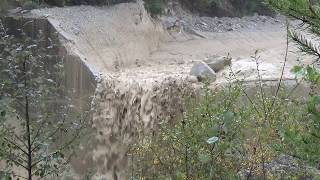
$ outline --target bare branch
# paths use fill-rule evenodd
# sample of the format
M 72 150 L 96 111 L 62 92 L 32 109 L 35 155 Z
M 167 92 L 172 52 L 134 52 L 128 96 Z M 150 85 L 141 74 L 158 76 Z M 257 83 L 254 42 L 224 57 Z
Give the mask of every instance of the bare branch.
M 20 166 L 25 169 L 28 170 L 28 168 L 26 166 L 19 162 L 15 159 L 14 159 L 9 156 L 8 159 L 10 161 L 11 161 L 19 166 Z
M 274 98 L 270 107 L 270 111 L 274 111 L 273 110 L 272 108 L 274 107 L 275 102 L 278 97 L 280 90 L 281 84 L 283 80 L 284 74 L 285 69 L 287 61 L 288 61 L 289 43 L 289 23 L 287 18 L 287 30 L 286 45 L 285 56 L 284 63 L 282 67 L 281 73 L 278 85 L 277 86 L 276 92 Z
M 31 167 L 33 167 L 40 163 L 41 162 L 45 159 L 62 151 L 67 148 L 79 137 L 80 133 L 81 130 L 79 129 L 76 133 L 71 140 L 65 143 L 59 148 L 54 152 L 53 152 L 46 156 L 40 159 L 31 165 Z
M 244 89 L 241 87 L 241 89 L 244 94 L 249 101 L 250 103 L 253 107 L 255 111 L 259 114 L 260 114 L 260 112 L 253 101 Z M 241 84 L 241 82 L 236 76 L 231 67 L 230 65 L 229 69 L 230 68 L 231 75 L 233 76 L 237 83 L 237 84 Z
M 16 174 L 12 173 L 13 178 L 14 177 L 23 178 L 21 179 L 26 179 L 27 180 L 27 178 L 23 176 Z
M 5 136 L 4 140 L 16 147 L 26 155 L 28 155 L 28 154 L 24 149 L 14 142 L 13 142 L 7 138 Z
M 264 116 L 265 121 L 267 121 L 268 115 L 265 99 L 265 95 L 262 84 L 262 77 L 260 73 L 259 66 L 259 62 L 258 62 L 260 58 L 257 54 L 258 54 L 258 51 L 256 51 L 254 57 L 255 62 L 256 64 L 256 68 L 258 76 L 259 83 L 259 87 L 261 95 L 262 102 L 263 106 Z
M 17 135 L 14 133 L 12 133 L 10 129 L 4 125 L 3 126 L 3 127 L 9 134 L 14 136 L 16 139 L 20 141 L 20 143 L 22 143 L 27 149 L 27 146 L 23 140 Z
M 54 137 L 59 131 L 63 126 L 66 119 L 65 118 L 64 116 L 63 122 L 58 126 L 60 127 L 56 127 L 55 131 L 54 131 L 49 135 L 43 139 L 47 139 L 51 137 Z M 39 136 L 39 131 L 40 133 L 41 128 L 39 128 L 38 131 L 31 144 L 33 147 L 34 142 L 35 142 L 37 137 Z M 41 146 L 39 145 L 36 146 L 31 150 L 32 152 Z M 44 124 L 43 122 L 42 125 Z

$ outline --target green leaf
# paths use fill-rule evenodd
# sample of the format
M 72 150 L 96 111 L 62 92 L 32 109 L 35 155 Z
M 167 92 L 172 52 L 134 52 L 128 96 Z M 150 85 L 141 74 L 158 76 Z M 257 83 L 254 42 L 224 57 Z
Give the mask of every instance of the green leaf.
M 199 157 L 199 161 L 203 163 L 206 163 L 210 161 L 210 156 L 206 153 L 202 153 L 204 154 L 200 154 Z
M 206 135 L 213 137 L 211 136 L 215 136 L 219 134 L 219 127 L 218 126 L 214 126 L 210 128 L 208 128 L 206 133 L 208 134 Z
M 223 118 L 225 122 L 230 122 L 234 120 L 235 116 L 233 112 L 228 111 L 224 113 Z
M 215 143 L 220 139 L 218 137 L 214 136 L 212 137 L 207 140 L 208 145 L 209 144 L 213 144 Z
M 291 71 L 297 75 L 303 75 L 304 74 L 304 70 L 302 66 L 294 66 L 292 70 Z
M 176 173 L 176 176 L 177 180 L 182 180 L 186 179 L 186 175 L 183 173 L 179 171 Z
M 319 71 L 317 69 L 310 66 L 309 66 L 306 68 L 307 74 L 306 76 L 309 81 L 315 84 L 318 84 L 319 83 L 320 75 Z

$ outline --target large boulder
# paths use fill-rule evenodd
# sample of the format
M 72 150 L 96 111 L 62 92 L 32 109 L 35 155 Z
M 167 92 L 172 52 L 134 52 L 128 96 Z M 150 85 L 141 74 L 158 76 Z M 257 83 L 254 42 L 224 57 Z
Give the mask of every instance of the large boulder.
M 216 75 L 215 71 L 210 68 L 205 62 L 201 61 L 194 63 L 193 67 L 191 68 L 190 75 L 195 76 L 197 77 L 199 81 L 203 81 L 206 80 L 210 82 L 214 82 L 216 79 Z
M 232 58 L 228 57 L 218 56 L 211 56 L 213 57 L 209 57 L 205 60 L 204 61 L 208 66 L 216 72 L 218 72 L 222 70 L 225 66 L 229 66 L 231 63 Z

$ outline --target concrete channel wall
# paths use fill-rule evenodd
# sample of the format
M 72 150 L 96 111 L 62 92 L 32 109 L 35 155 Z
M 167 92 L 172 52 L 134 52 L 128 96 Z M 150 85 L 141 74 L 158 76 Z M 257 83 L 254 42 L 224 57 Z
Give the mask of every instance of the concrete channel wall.
M 43 42 L 42 46 L 46 47 L 50 44 L 49 39 L 57 38 L 58 46 L 54 51 L 56 52 L 58 60 L 63 60 L 64 64 L 64 77 L 63 81 L 65 92 L 71 98 L 71 102 L 77 109 L 80 113 L 86 115 L 84 112 L 89 112 L 89 116 L 85 116 L 90 126 L 92 119 L 92 101 L 97 85 L 97 80 L 94 74 L 80 57 L 70 53 L 64 45 L 65 40 L 50 23 L 46 18 L 39 18 L 15 16 L 6 16 L 1 18 L 3 23 L 7 30 L 7 34 L 19 34 L 17 30 L 23 26 L 26 33 L 31 37 L 35 37 L 39 31 L 39 30 L 43 32 L 44 37 L 47 41 Z M 70 173 L 61 175 L 64 177 L 78 177 L 79 173 L 82 178 L 87 174 L 88 168 L 94 166 L 90 160 L 92 158 L 88 151 L 93 146 L 90 138 L 94 130 L 89 126 L 84 132 L 86 136 L 80 138 L 80 143 L 79 148 L 76 148 L 77 156 L 71 160 L 71 164 Z M 50 63 L 48 63 L 48 69 L 50 69 Z
M 64 68 L 65 72 L 64 83 L 67 91 L 72 92 L 72 98 L 73 104 L 78 107 L 82 110 L 89 110 L 91 102 L 91 98 L 94 94 L 96 87 L 96 82 L 94 74 L 90 70 L 86 64 L 82 61 L 80 57 L 72 54 L 69 54 L 63 44 L 64 40 L 62 36 L 58 35 L 56 30 L 50 23 L 47 19 L 43 18 L 34 18 L 18 16 L 19 15 L 11 16 L 2 17 L 4 26 L 8 29 L 8 33 L 13 34 L 17 34 L 17 29 L 20 29 L 23 25 L 27 34 L 33 37 L 36 36 L 39 31 L 42 31 L 44 36 L 47 41 L 42 45 L 46 46 L 49 44 L 48 39 L 59 38 L 58 41 L 59 44 L 55 50 L 58 56 L 57 57 L 64 61 Z

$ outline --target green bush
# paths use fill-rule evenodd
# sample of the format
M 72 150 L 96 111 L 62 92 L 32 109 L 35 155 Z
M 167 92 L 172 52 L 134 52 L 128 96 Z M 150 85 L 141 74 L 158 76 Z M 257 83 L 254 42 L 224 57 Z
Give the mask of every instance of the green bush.
M 45 0 L 43 1 L 49 5 L 55 6 L 59 6 L 62 7 L 66 5 L 67 1 L 68 0 Z
M 134 0 L 66 0 L 66 4 L 69 5 L 78 5 L 82 4 L 91 5 L 109 5 L 121 3 L 133 1 Z
M 161 14 L 163 13 L 166 6 L 166 1 L 164 0 L 144 0 L 144 4 L 145 8 L 151 15 L 151 16 L 155 17 L 159 15 L 163 15 Z
M 134 170 L 134 178 L 159 179 L 171 178 L 172 179 L 194 179 L 215 178 L 222 177 L 229 178 L 237 176 L 236 167 L 240 165 L 241 161 L 236 156 L 224 156 L 224 151 L 228 150 L 232 151 L 232 149 L 243 153 L 244 149 L 240 147 L 243 135 L 241 131 L 236 131 L 237 128 L 242 130 L 239 115 L 234 113 L 235 107 L 230 100 L 234 100 L 239 98 L 239 89 L 227 90 L 220 93 L 213 93 L 209 90 L 205 89 L 204 99 L 198 102 L 195 100 L 189 100 L 189 111 L 185 114 L 183 118 L 172 124 L 172 122 L 163 122 L 160 124 L 159 131 L 155 136 L 150 135 L 141 137 L 141 142 L 132 147 L 133 164 Z M 225 101 L 221 105 L 217 103 L 211 103 L 219 100 L 224 99 L 226 95 L 231 98 Z M 240 137 L 239 139 L 234 137 Z
M 297 45 L 300 50 L 305 53 L 312 56 L 316 59 L 313 64 L 302 66 L 296 66 L 293 70 L 297 75 L 299 77 L 310 83 L 311 90 L 308 105 L 308 113 L 302 121 L 301 123 L 306 125 L 295 129 L 288 129 L 284 135 L 287 137 L 288 151 L 293 155 L 307 161 L 315 166 L 320 167 L 320 108 L 320 98 L 319 94 L 320 78 L 319 66 L 315 65 L 318 61 L 320 56 L 320 52 L 315 46 L 317 42 L 313 40 L 320 36 L 320 21 L 319 23 L 320 15 L 320 1 L 292 0 L 267 0 L 268 4 L 277 11 L 290 18 L 303 21 L 303 26 L 300 27 L 299 31 L 306 31 L 316 37 L 311 39 L 303 36 L 295 32 L 296 26 L 290 30 L 289 36 Z
M 134 0 L 22 0 L 16 1 L 0 0 L 0 12 L 8 9 L 10 6 L 15 7 L 20 6 L 27 10 L 29 10 L 37 8 L 41 5 L 46 4 L 46 5 L 63 7 L 63 6 L 70 5 L 68 6 L 77 5 L 95 5 L 100 6 L 105 5 L 109 5 L 126 2 L 130 2 Z
M 2 12 L 6 12 L 8 10 L 9 6 L 9 4 L 7 0 L 0 0 L 0 14 Z
M 198 13 L 201 15 L 210 16 L 239 16 L 252 15 L 256 13 L 264 15 L 273 15 L 273 12 L 264 4 L 264 0 L 180 0 L 183 6 L 189 9 L 193 12 Z
M 209 90 L 206 86 L 203 90 L 204 93 L 199 100 L 192 99 L 188 101 L 188 109 L 185 113 L 183 119 L 178 119 L 174 122 L 161 122 L 157 131 L 141 135 L 138 142 L 132 146 L 129 156 L 131 160 L 132 179 L 236 179 L 249 179 L 254 178 L 276 179 L 283 178 L 302 177 L 304 169 L 302 165 L 299 169 L 278 172 L 265 167 L 282 154 L 288 154 L 289 144 L 290 138 L 283 135 L 290 129 L 300 130 L 308 127 L 302 121 L 308 113 L 307 108 L 307 104 L 300 103 L 294 100 L 289 100 L 284 92 L 281 89 L 278 98 L 269 95 L 260 89 L 260 84 L 257 85 L 257 94 L 250 98 L 245 92 L 243 86 L 239 83 L 235 83 L 220 91 L 215 91 Z
M 25 10 L 30 10 L 35 9 L 39 7 L 39 4 L 36 3 L 31 1 L 28 1 L 26 2 L 22 5 L 22 8 Z

